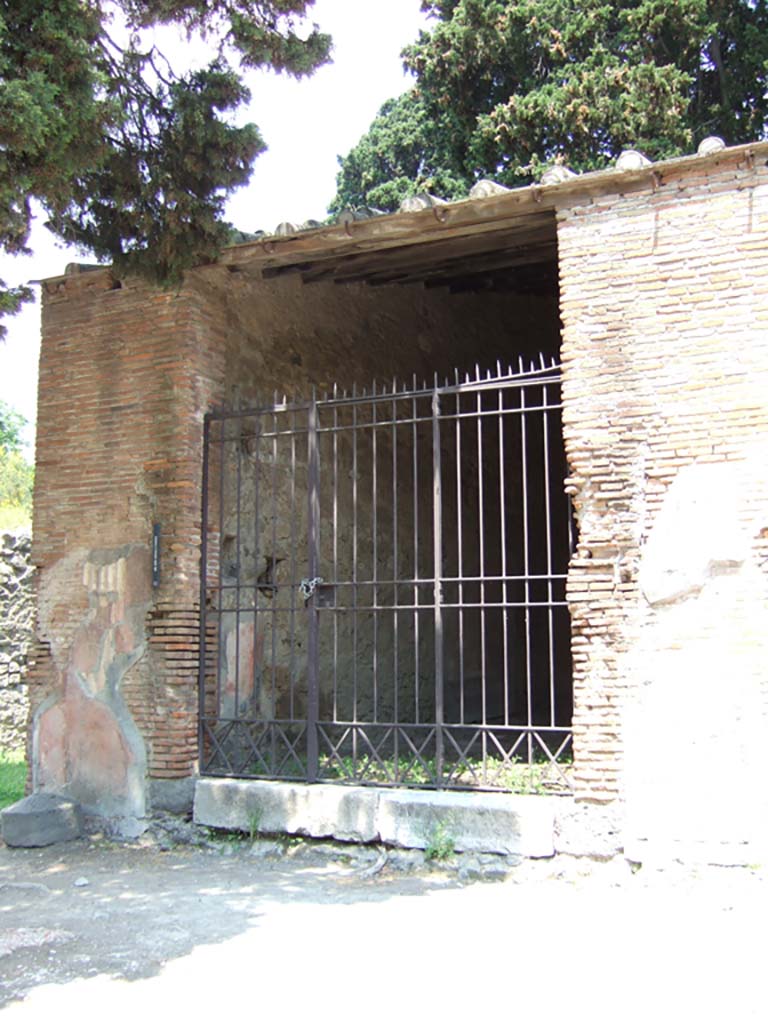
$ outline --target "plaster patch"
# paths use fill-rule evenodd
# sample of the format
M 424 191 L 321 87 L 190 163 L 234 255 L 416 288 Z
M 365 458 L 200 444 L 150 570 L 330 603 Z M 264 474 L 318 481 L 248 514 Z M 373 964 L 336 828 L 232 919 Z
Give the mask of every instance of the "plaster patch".
M 699 592 L 710 577 L 738 568 L 749 557 L 750 533 L 741 513 L 740 500 L 740 486 L 743 469 L 740 465 L 721 464 L 694 464 L 681 470 L 670 488 L 642 554 L 639 575 L 640 586 L 647 601 L 653 606 L 677 601 Z
M 104 817 L 141 817 L 145 811 L 145 746 L 124 703 L 121 687 L 127 672 L 145 653 L 145 619 L 151 600 L 150 553 L 144 544 L 79 553 L 78 560 L 69 555 L 67 563 L 53 568 L 44 585 L 48 588 L 47 615 L 41 616 L 41 631 L 46 639 L 50 639 L 61 671 L 61 696 L 53 704 L 41 707 L 35 722 L 35 786 L 44 790 L 64 791 L 82 804 L 86 812 Z M 75 596 L 77 579 L 88 597 L 85 610 L 75 599 L 73 620 L 60 630 L 57 608 L 62 604 L 62 584 Z M 55 636 L 45 637 L 44 628 L 53 628 Z
M 768 582 L 751 548 L 765 517 L 766 459 L 755 449 L 742 461 L 731 464 L 698 464 L 681 471 L 671 488 L 642 556 L 640 582 L 647 601 L 638 643 L 623 662 L 629 688 L 623 711 L 627 821 L 625 847 L 633 860 L 680 858 L 724 863 L 744 863 L 760 860 L 768 849 L 768 800 L 763 783 L 763 760 L 768 734 Z

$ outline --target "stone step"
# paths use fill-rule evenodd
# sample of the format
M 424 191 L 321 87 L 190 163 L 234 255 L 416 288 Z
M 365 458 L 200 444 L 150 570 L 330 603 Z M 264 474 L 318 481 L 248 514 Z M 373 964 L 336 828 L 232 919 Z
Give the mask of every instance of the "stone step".
M 272 781 L 199 778 L 195 789 L 194 820 L 198 824 L 227 829 L 265 833 L 284 833 L 357 842 L 379 842 L 410 849 L 427 849 L 437 842 L 451 845 L 454 850 L 484 853 L 516 854 L 525 857 L 548 857 L 554 854 L 556 808 L 562 804 L 562 798 L 491 793 L 434 792 L 325 784 L 307 785 Z

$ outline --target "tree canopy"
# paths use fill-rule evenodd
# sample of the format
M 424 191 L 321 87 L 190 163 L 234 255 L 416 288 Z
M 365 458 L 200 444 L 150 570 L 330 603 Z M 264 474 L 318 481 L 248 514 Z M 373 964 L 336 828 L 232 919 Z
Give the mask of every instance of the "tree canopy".
M 385 104 L 366 135 L 341 162 L 333 207 L 375 205 L 394 210 L 403 197 L 426 189 L 438 193 L 446 181 L 450 198 L 464 193 L 482 176 L 511 186 L 527 183 L 558 158 L 578 172 L 604 167 L 625 148 L 638 148 L 656 160 L 691 151 L 703 137 L 716 133 L 732 144 L 764 138 L 768 117 L 768 11 L 765 0 L 531 0 L 424 0 L 421 7 L 435 19 L 434 26 L 403 52 L 405 65 L 415 76 L 414 88 L 398 100 Z M 400 133 L 402 124 L 413 126 L 405 145 Z
M 396 208 L 403 197 L 424 187 L 447 199 L 460 197 L 467 191 L 464 174 L 454 172 L 449 150 L 436 126 L 429 117 L 420 96 L 412 90 L 385 103 L 366 134 L 344 160 L 339 178 L 339 192 L 329 210 L 336 214 L 348 204 L 391 210 Z
M 243 69 L 270 67 L 300 78 L 329 59 L 330 39 L 306 19 L 315 0 L 0 0 L 0 248 L 11 254 L 26 253 L 34 199 L 41 204 L 56 234 L 126 271 L 139 272 L 161 282 L 176 282 L 186 267 L 212 260 L 226 241 L 229 226 L 223 222 L 224 202 L 232 190 L 248 181 L 253 161 L 266 146 L 255 123 L 236 127 L 230 116 L 250 98 L 242 76 Z M 177 71 L 156 47 L 145 42 L 144 29 L 175 23 L 191 36 L 202 36 L 214 49 L 214 57 L 204 69 Z M 30 294 L 25 287 L 8 288 L 0 281 L 0 313 L 14 311 Z

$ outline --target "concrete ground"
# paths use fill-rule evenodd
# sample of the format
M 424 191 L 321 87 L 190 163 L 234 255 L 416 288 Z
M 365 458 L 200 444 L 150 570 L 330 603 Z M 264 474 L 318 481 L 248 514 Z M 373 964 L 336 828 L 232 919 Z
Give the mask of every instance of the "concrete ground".
M 600 864 L 570 859 L 513 862 L 499 858 L 455 857 L 435 866 L 415 852 L 293 841 L 213 839 L 191 829 L 183 838 L 162 830 L 132 844 L 119 844 L 97 837 L 37 850 L 0 848 L 0 1001 L 3 1024 L 54 1019 L 88 1021 L 225 1020 L 401 1021 L 532 1020 L 581 1022 L 764 1021 L 768 1016 L 765 992 L 766 875 L 758 869 L 632 870 L 622 861 Z

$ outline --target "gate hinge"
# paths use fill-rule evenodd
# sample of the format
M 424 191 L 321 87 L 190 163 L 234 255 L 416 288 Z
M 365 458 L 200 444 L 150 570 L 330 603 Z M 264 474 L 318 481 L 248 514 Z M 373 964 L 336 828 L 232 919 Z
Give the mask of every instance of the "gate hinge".
M 323 577 L 318 576 L 313 578 L 304 578 L 300 581 L 299 588 L 301 594 L 306 605 L 314 593 L 318 585 L 324 583 Z

